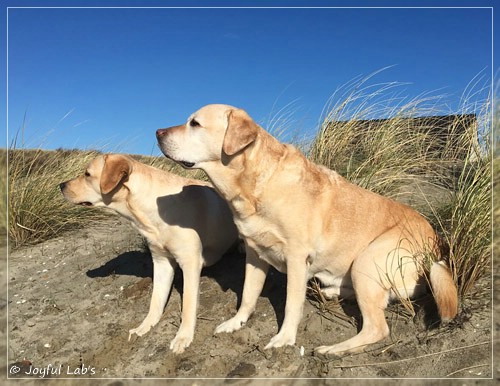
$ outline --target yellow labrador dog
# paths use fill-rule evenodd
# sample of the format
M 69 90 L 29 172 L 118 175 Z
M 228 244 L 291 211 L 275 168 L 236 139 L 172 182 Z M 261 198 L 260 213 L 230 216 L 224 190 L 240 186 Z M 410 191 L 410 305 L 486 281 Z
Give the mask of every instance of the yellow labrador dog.
M 272 338 L 266 348 L 277 347 L 294 344 L 305 298 L 307 281 L 314 276 L 323 284 L 327 296 L 354 291 L 363 319 L 362 328 L 358 335 L 336 345 L 316 347 L 316 353 L 338 355 L 360 351 L 367 345 L 385 338 L 390 332 L 383 313 L 389 299 L 395 297 L 409 297 L 426 288 L 424 277 L 427 273 L 440 315 L 443 320 L 454 318 L 457 312 L 457 290 L 449 270 L 442 261 L 424 265 L 424 259 L 430 255 L 439 255 L 437 236 L 427 221 L 411 208 L 366 190 L 350 183 L 335 172 L 310 162 L 294 147 L 280 143 L 255 123 L 245 111 L 226 105 L 208 105 L 193 114 L 185 124 L 167 129 L 159 129 L 156 134 L 163 154 L 187 167 L 204 169 L 219 192 L 229 204 L 239 231 L 247 246 L 247 261 L 241 306 L 235 316 L 217 327 L 216 333 L 233 331 L 242 327 L 254 310 L 270 264 L 280 271 L 287 273 L 287 292 L 284 321 L 277 335 Z
M 136 328 L 129 331 L 129 341 L 132 334 L 145 335 L 160 319 L 172 286 L 175 268 L 178 263 L 183 273 L 184 281 L 181 325 L 175 337 L 171 342 L 170 349 L 176 353 L 181 353 L 192 343 L 195 327 L 200 275 L 203 266 L 213 265 L 237 240 L 238 234 L 228 206 L 208 183 L 181 177 L 141 163 L 127 156 L 116 154 L 99 156 L 91 161 L 83 175 L 59 185 L 66 200 L 76 204 L 111 208 L 129 220 L 147 240 L 154 264 L 153 289 L 149 312 L 143 322 Z

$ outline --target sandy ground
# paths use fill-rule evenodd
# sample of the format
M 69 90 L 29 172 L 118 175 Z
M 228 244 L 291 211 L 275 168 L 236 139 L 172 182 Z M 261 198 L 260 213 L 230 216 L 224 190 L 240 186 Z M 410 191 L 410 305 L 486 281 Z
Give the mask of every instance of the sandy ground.
M 218 324 L 234 314 L 241 296 L 244 271 L 244 256 L 237 251 L 228 254 L 216 265 L 202 271 L 200 304 L 194 341 L 183 354 L 175 355 L 168 348 L 180 322 L 182 274 L 177 272 L 172 293 L 160 323 L 144 336 L 128 341 L 128 330 L 137 326 L 147 314 L 152 287 L 152 261 L 142 239 L 132 227 L 115 216 L 108 221 L 70 233 L 38 245 L 9 251 L 7 279 L 5 258 L 1 260 L 0 274 L 9 287 L 3 288 L 0 300 L 2 322 L 8 317 L 8 325 L 2 324 L 1 352 L 7 352 L 7 360 L 2 362 L 2 369 L 8 377 L 24 384 L 41 382 L 47 378 L 68 378 L 56 384 L 104 384 L 116 386 L 153 384 L 147 378 L 181 378 L 177 383 L 192 385 L 201 384 L 204 378 L 218 378 L 209 384 L 236 383 L 247 384 L 261 378 L 274 385 L 301 384 L 315 377 L 314 385 L 338 382 L 327 378 L 339 378 L 354 383 L 379 383 L 380 378 L 404 378 L 398 384 L 428 384 L 430 378 L 443 379 L 432 383 L 481 384 L 498 382 L 500 376 L 499 351 L 496 344 L 494 361 L 492 342 L 499 339 L 500 318 L 492 319 L 491 277 L 480 281 L 470 295 L 463 299 L 459 316 L 450 325 L 429 327 L 435 319 L 431 301 L 424 299 L 415 319 L 405 317 L 402 307 L 394 305 L 385 313 L 391 329 L 391 337 L 369 348 L 365 353 L 339 358 L 318 358 L 311 353 L 315 346 L 338 342 L 355 334 L 358 314 L 355 303 L 329 302 L 323 307 L 310 292 L 307 299 L 295 346 L 269 350 L 262 349 L 277 331 L 283 319 L 286 277 L 275 271 L 270 272 L 255 313 L 244 328 L 232 334 L 213 335 L 213 331 Z M 497 264 L 494 280 L 497 289 L 500 285 L 500 271 Z M 500 296 L 495 292 L 495 316 L 499 310 Z

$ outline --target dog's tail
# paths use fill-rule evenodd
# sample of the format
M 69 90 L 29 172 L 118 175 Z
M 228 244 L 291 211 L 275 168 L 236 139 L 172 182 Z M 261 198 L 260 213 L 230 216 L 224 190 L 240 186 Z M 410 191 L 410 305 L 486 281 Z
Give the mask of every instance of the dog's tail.
M 441 320 L 446 321 L 453 319 L 456 315 L 458 311 L 458 296 L 456 284 L 453 280 L 450 270 L 442 260 L 438 262 L 434 262 L 430 271 L 430 282 Z

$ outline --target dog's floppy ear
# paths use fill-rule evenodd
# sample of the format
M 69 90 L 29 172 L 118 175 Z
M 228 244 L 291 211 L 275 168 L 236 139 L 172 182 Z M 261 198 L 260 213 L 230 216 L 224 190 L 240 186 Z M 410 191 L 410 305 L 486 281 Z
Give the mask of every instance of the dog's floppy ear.
M 125 157 L 121 155 L 104 155 L 104 165 L 100 181 L 100 189 L 102 194 L 107 194 L 116 188 L 121 181 L 130 175 L 131 171 L 131 164 L 129 160 Z
M 240 109 L 234 109 L 229 112 L 228 117 L 228 124 L 225 135 L 222 148 L 225 154 L 231 156 L 244 149 L 254 141 L 258 133 L 259 127 L 245 111 Z

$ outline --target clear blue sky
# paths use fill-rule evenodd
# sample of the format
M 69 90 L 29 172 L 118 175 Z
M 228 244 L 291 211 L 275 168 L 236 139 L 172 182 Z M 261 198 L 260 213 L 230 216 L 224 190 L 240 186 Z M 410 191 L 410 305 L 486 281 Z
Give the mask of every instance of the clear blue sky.
M 454 112 L 466 87 L 477 75 L 481 77 L 480 86 L 490 86 L 492 69 L 492 10 L 447 8 L 373 9 L 362 8 L 348 9 L 173 9 L 169 8 L 139 9 L 122 8 L 100 9 L 9 8 L 8 13 L 8 139 L 0 137 L 0 147 L 4 147 L 24 124 L 25 147 L 96 149 L 159 156 L 154 134 L 156 129 L 182 123 L 191 112 L 208 103 L 227 103 L 246 109 L 254 119 L 265 127 L 273 115 L 289 104 L 287 119 L 298 133 L 315 133 L 325 104 L 336 89 L 353 79 L 392 66 L 375 76 L 369 83 L 399 82 L 407 84 L 397 88 L 399 95 L 411 99 L 428 92 L 434 95 L 446 95 L 445 102 Z M 90 5 L 91 1 L 41 1 L 35 2 L 9 1 L 3 6 Z M 95 4 L 120 7 L 126 5 L 169 5 L 173 2 L 128 2 L 117 0 Z M 487 2 L 469 1 L 451 5 L 492 5 Z M 484 99 L 488 91 L 484 90 L 472 98 Z M 371 1 L 372 6 L 392 4 L 389 2 Z M 348 2 L 330 2 L 320 4 L 344 5 Z M 253 1 L 246 4 L 272 4 Z M 290 2 L 274 3 L 284 5 L 298 4 Z

